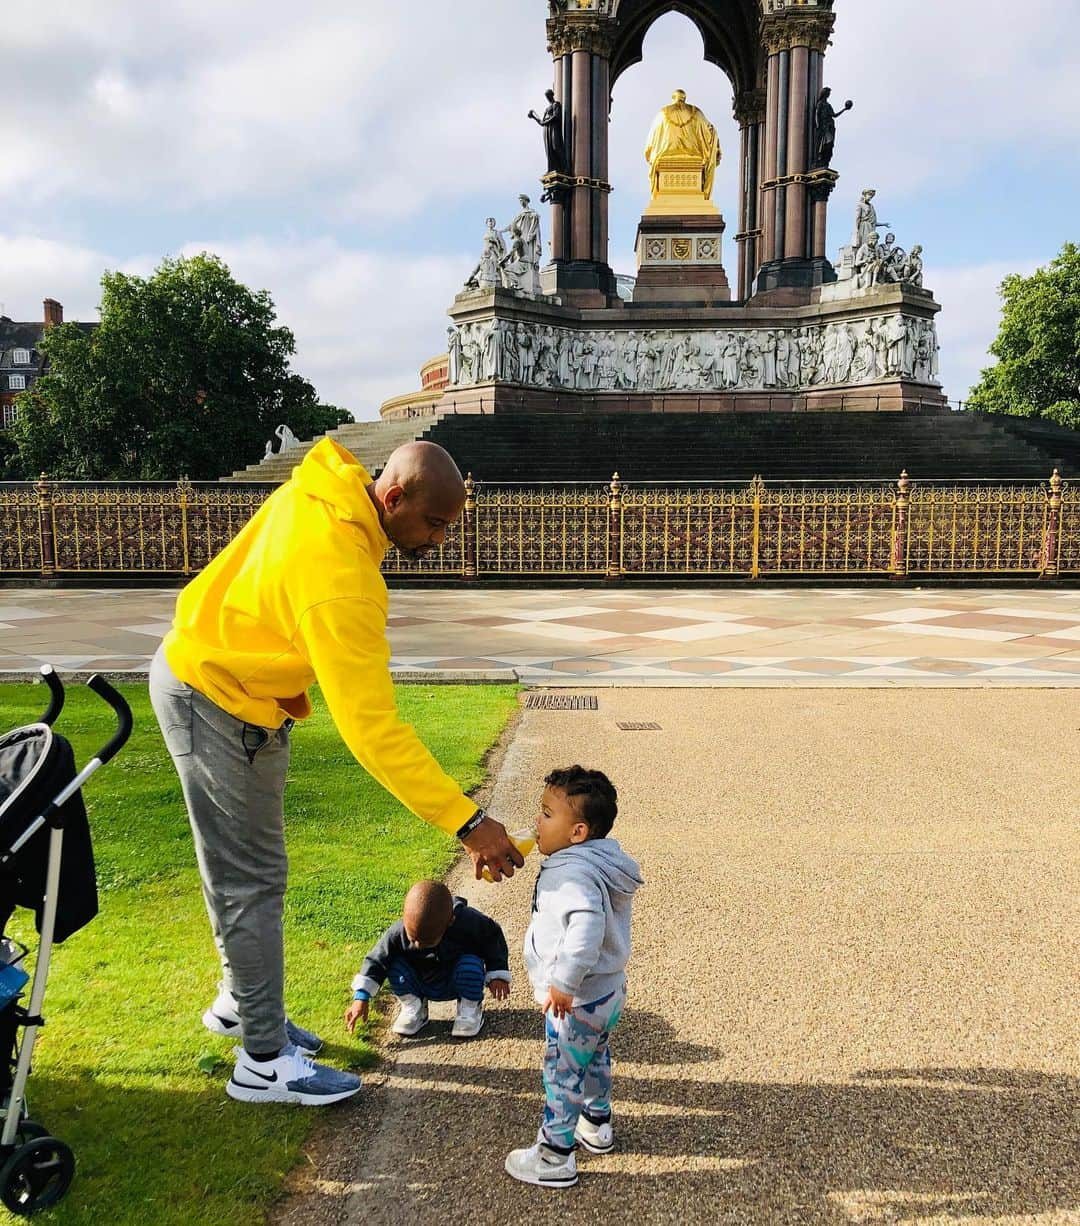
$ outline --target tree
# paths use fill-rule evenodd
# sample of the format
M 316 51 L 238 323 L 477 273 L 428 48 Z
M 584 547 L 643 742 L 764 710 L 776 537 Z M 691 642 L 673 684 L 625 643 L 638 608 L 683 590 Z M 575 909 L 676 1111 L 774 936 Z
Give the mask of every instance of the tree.
M 40 346 L 48 361 L 48 372 L 18 398 L 19 415 L 12 432 L 25 474 L 77 479 L 215 479 L 260 458 L 278 423 L 285 423 L 302 439 L 352 419 L 345 411 L 319 403 L 313 386 L 288 368 L 296 346 L 291 330 L 275 324 L 275 309 L 267 291 L 253 291 L 236 281 L 220 258 L 205 253 L 189 258 L 165 259 L 149 279 L 111 271 L 102 276 L 101 325 L 91 331 L 76 324 L 61 324 L 47 331 Z
M 983 371 L 981 381 L 972 391 L 968 402 L 971 408 L 1022 416 L 1043 417 L 1074 428 L 1080 428 L 1080 247 L 1068 242 L 1048 267 L 1039 269 L 1031 276 L 1010 275 L 1000 286 L 1003 308 L 999 333 L 989 350 L 999 363 Z

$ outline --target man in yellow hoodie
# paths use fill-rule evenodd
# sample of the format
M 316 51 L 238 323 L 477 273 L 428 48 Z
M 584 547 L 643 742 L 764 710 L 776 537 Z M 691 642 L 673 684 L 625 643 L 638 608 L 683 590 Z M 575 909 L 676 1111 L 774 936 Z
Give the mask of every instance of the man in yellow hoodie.
M 202 1020 L 211 1030 L 243 1038 L 227 1093 L 243 1101 L 324 1104 L 345 1099 L 360 1090 L 360 1078 L 310 1061 L 322 1040 L 292 1023 L 285 1015 L 282 916 L 287 867 L 283 830 L 283 799 L 291 726 L 312 713 L 307 689 L 317 681 L 344 741 L 368 772 L 418 816 L 462 840 L 479 876 L 485 867 L 497 881 L 524 862 L 502 825 L 487 817 L 442 769 L 396 710 L 386 634 L 388 592 L 379 567 L 391 543 L 413 558 L 439 546 L 464 505 L 464 483 L 450 455 L 431 442 L 410 443 L 394 452 L 376 482 L 342 446 L 327 438 L 314 447 L 233 541 L 179 594 L 174 622 L 151 666 L 150 698 L 181 781 L 213 932 L 224 970 L 219 995 Z

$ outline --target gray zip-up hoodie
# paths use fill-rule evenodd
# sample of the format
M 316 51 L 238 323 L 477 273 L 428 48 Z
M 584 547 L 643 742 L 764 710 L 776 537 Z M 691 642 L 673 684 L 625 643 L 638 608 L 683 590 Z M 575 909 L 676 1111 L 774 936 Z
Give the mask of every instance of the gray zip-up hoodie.
M 537 1001 L 543 1003 L 549 985 L 572 995 L 575 1007 L 601 998 L 621 987 L 630 953 L 631 902 L 636 889 L 643 884 L 638 864 L 611 838 L 587 840 L 555 852 L 542 863 L 534 892 L 533 915 L 524 943 L 524 959 Z

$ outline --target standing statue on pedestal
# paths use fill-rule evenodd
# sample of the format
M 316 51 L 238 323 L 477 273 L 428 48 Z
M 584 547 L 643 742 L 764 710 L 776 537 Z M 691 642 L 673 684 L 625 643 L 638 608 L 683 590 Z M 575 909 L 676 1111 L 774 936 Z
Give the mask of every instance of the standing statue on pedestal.
M 814 124 L 814 169 L 830 168 L 834 150 L 836 134 L 836 118 L 843 113 L 852 109 L 854 104 L 848 99 L 840 111 L 834 110 L 829 100 L 831 96 L 831 89 L 826 87 L 821 90 L 815 109 Z
M 460 332 L 456 326 L 448 326 L 447 331 L 448 365 L 448 380 L 450 384 L 456 384 L 460 381 L 462 365 L 462 345 Z
M 716 170 L 721 156 L 717 132 L 699 108 L 686 102 L 686 92 L 680 89 L 672 94 L 672 103 L 662 108 L 655 120 L 649 135 L 645 155 L 650 168 L 650 179 L 653 197 L 659 195 L 661 163 L 669 159 L 689 158 L 700 161 L 702 169 L 701 193 L 707 199 L 711 198 Z
M 869 240 L 870 235 L 879 232 L 879 228 L 887 227 L 890 223 L 878 220 L 875 207 L 872 202 L 876 194 L 876 189 L 865 189 L 862 193 L 860 201 L 856 208 L 855 229 L 851 247 L 856 251 Z
M 531 109 L 527 115 L 542 127 L 547 161 L 547 173 L 567 174 L 569 168 L 563 136 L 563 116 L 562 105 L 556 98 L 553 90 L 549 89 L 545 94 L 548 104 L 541 118 Z
M 523 194 L 518 197 L 522 209 L 500 233 L 512 234 L 515 227 L 520 232 L 529 260 L 539 268 L 542 260 L 541 224 L 540 215 L 530 207 L 530 197 Z

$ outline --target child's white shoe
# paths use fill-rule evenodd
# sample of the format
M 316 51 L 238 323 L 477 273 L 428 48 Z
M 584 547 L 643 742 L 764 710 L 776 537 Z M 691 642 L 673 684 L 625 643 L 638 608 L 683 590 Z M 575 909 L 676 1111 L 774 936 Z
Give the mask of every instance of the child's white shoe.
M 452 1037 L 467 1038 L 477 1036 L 484 1023 L 484 1012 L 482 1002 L 459 999 L 456 1016 L 452 1028 Z
M 614 1137 L 613 1126 L 610 1118 L 602 1123 L 593 1123 L 582 1113 L 575 1128 L 575 1139 L 589 1151 L 595 1154 L 602 1154 L 610 1152 L 614 1147 Z
M 413 995 L 405 995 L 398 998 L 400 1010 L 391 1028 L 394 1033 L 406 1037 L 411 1037 L 417 1034 L 428 1022 L 428 1007 L 426 999 Z
M 508 1174 L 519 1181 L 542 1187 L 563 1188 L 574 1186 L 578 1181 L 575 1154 L 562 1155 L 540 1142 L 528 1148 L 514 1150 L 506 1157 L 505 1168 Z

